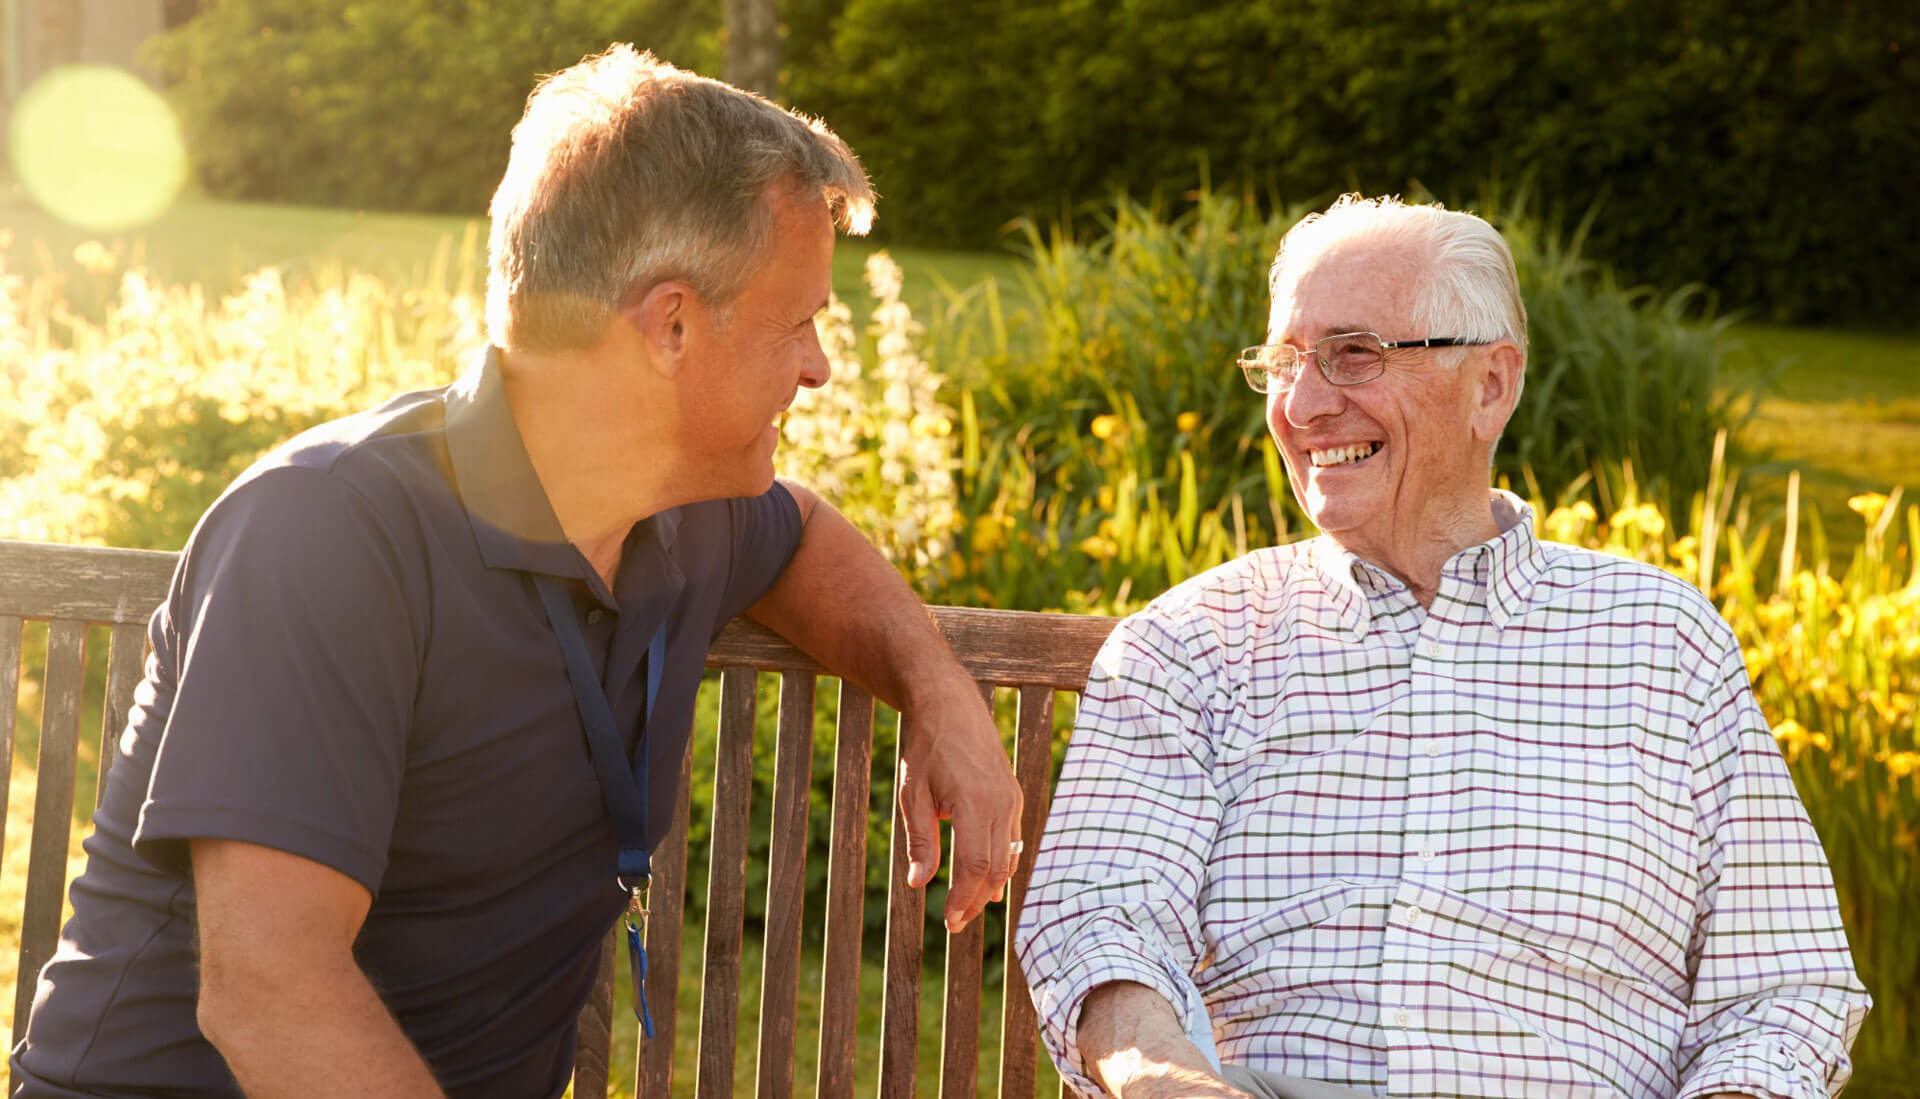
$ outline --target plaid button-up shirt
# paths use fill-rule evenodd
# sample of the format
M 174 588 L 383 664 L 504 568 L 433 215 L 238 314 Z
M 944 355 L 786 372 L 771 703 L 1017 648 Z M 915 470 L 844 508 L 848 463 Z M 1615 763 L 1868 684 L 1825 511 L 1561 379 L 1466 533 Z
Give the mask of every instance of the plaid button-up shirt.
M 1825 1096 L 1846 1081 L 1849 1048 L 1870 1002 L 1852 967 L 1825 857 L 1751 690 L 1735 638 L 1709 602 L 1685 582 L 1635 562 L 1535 539 L 1530 510 L 1515 497 L 1494 496 L 1504 534 L 1452 557 L 1428 610 L 1395 578 L 1323 539 L 1256 552 L 1178 586 L 1117 628 L 1096 662 L 1060 779 L 1017 937 L 1048 1049 L 1076 1088 L 1093 1095 L 1075 1040 L 1084 996 L 1103 982 L 1134 981 L 1158 989 L 1225 1061 L 1396 1096 L 1699 1096 L 1727 1089 L 1771 1096 Z

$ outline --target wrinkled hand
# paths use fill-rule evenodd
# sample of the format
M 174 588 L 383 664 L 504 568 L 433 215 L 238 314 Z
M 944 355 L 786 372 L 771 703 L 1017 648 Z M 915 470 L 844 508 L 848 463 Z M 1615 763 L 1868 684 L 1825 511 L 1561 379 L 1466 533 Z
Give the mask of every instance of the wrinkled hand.
M 919 889 L 933 879 L 941 861 L 939 820 L 951 820 L 953 872 L 943 916 L 949 933 L 958 932 L 982 912 L 989 901 L 1000 899 L 1015 866 L 1010 844 L 1021 837 L 1021 795 L 990 712 L 978 689 L 970 680 L 962 680 L 909 702 L 897 791 L 908 843 L 908 885 Z

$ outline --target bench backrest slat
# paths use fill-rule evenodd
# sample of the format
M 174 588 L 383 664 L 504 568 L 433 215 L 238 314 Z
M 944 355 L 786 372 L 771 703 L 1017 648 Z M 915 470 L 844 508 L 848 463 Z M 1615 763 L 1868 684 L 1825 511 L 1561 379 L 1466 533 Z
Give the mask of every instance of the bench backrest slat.
M 722 672 L 720 720 L 718 724 L 699 1038 L 695 1093 L 698 1099 L 729 1099 L 733 1091 L 737 1012 L 745 913 L 745 886 L 756 694 L 754 670 L 730 666 Z
M 49 624 L 42 717 L 36 765 L 37 779 L 25 901 L 22 918 L 18 973 L 37 975 L 57 945 L 63 907 L 85 665 L 86 623 L 56 618 Z M 34 980 L 20 980 L 16 987 L 13 1042 L 19 1044 L 36 987 Z
M 858 989 L 863 932 L 866 856 L 874 711 L 874 699 L 864 691 L 842 680 L 836 722 L 835 764 L 823 948 L 821 1026 L 816 1078 L 817 1099 L 852 1099 L 857 1041 L 857 996 L 846 992 Z
M 618 932 L 602 941 L 594 991 L 578 1015 L 578 1035 L 573 1077 L 573 1094 L 576 1099 L 605 1099 L 612 1078 L 611 1047 L 615 1007 L 612 996 Z
M 979 1033 L 979 1003 L 984 941 L 984 919 L 977 919 L 958 934 L 948 933 L 946 945 L 939 1094 L 941 1099 L 972 1098 L 977 1088 Z M 981 682 L 980 687 L 989 713 L 993 713 L 995 688 L 992 682 Z M 947 851 L 947 868 L 950 875 L 956 852 Z
M 919 991 L 922 966 L 925 892 L 906 885 L 909 862 L 906 830 L 897 794 L 892 799 L 885 952 L 879 1061 L 879 1089 L 881 1096 L 910 1099 L 914 1092 L 918 1034 Z M 904 746 L 911 735 L 910 720 L 904 714 L 900 719 L 893 773 L 897 785 Z
M 146 622 L 140 621 L 117 623 L 111 627 L 105 699 L 101 714 L 102 724 L 95 803 L 97 809 L 106 792 L 108 774 L 115 759 L 120 736 L 124 729 L 135 691 L 143 675 L 146 652 Z
M 1023 849 L 1009 883 L 1004 957 L 1013 958 L 1013 934 L 1018 925 L 1023 898 L 1039 848 L 1049 801 L 1055 693 L 1047 686 L 1021 687 L 1016 721 L 1015 774 L 1023 793 L 1022 833 Z M 1001 1017 L 1002 1043 L 998 1094 L 1001 1099 L 1034 1099 L 1037 1085 L 1037 1018 L 1020 965 L 1008 964 L 1005 971 Z
M 692 752 L 683 753 L 677 805 L 672 830 L 661 841 L 651 861 L 654 880 L 650 893 L 650 914 L 646 942 L 650 966 L 646 982 L 648 1008 L 655 1024 L 656 1040 L 638 1042 L 634 1070 L 635 1096 L 667 1096 L 671 1094 L 680 980 L 684 900 L 687 877 L 690 786 L 692 767 Z M 623 1025 L 637 1029 L 628 1005 L 614 1006 Z M 614 936 L 624 935 L 623 929 L 616 927 Z
M 796 1038 L 797 997 L 803 924 L 809 800 L 812 774 L 815 676 L 789 671 L 782 676 L 777 723 L 776 764 L 771 812 L 768 882 L 764 922 L 764 942 L 756 1090 L 758 1099 L 790 1099 Z
M 167 552 L 0 541 L 0 614 L 36 619 L 66 619 L 98 623 L 145 622 L 165 597 L 178 555 Z
M 8 779 L 0 784 L 0 851 L 4 850 L 8 807 L 11 793 L 11 781 L 22 652 L 23 619 L 17 615 L 0 614 L 0 774 Z

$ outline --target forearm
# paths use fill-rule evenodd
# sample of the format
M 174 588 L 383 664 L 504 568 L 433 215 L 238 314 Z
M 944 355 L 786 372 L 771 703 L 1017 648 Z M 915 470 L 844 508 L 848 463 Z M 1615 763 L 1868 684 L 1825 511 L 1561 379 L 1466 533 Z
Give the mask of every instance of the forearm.
M 804 487 L 784 482 L 802 510 L 803 524 L 800 546 L 778 582 L 747 613 L 779 633 L 828 668 L 895 708 L 908 713 L 978 691 L 951 651 L 925 607 L 899 574 L 846 519 Z
M 332 964 L 304 964 L 253 977 L 225 976 L 211 992 L 203 989 L 199 1013 L 202 1030 L 222 1054 L 249 1099 L 308 1096 L 429 1097 L 442 1095 L 428 1068 L 349 955 Z
M 1117 1099 L 1157 1099 L 1174 1096 L 1202 1099 L 1240 1097 L 1244 1095 L 1214 1074 L 1210 1061 L 1186 1034 L 1174 1009 L 1154 988 L 1125 981 L 1101 985 L 1086 996 L 1077 1027 L 1077 1043 L 1086 1072 Z

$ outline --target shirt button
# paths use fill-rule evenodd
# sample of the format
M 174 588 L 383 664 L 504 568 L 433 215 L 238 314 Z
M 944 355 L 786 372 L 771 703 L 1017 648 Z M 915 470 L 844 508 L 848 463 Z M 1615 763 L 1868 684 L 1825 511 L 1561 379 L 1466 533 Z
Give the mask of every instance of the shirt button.
M 1429 739 L 1426 744 L 1425 749 L 1425 754 L 1429 757 L 1438 757 L 1441 753 L 1442 747 L 1440 743 L 1437 739 Z
M 1425 913 L 1418 907 L 1409 907 L 1405 913 L 1406 922 L 1410 924 L 1417 924 Z
M 598 624 L 604 617 L 604 611 L 600 608 L 596 607 L 589 610 L 586 615 L 586 622 L 589 624 Z
M 1444 655 L 1446 649 L 1439 641 L 1429 638 L 1421 640 L 1417 646 L 1417 650 L 1421 655 L 1431 658 L 1438 658 Z
M 1393 1022 L 1396 1027 L 1405 1028 L 1410 1027 L 1412 1023 L 1412 1016 L 1408 1011 L 1402 1010 L 1397 1010 L 1393 1016 Z
M 1424 848 L 1419 851 L 1419 857 L 1422 862 L 1431 862 L 1437 857 L 1435 849 L 1429 848 Z

